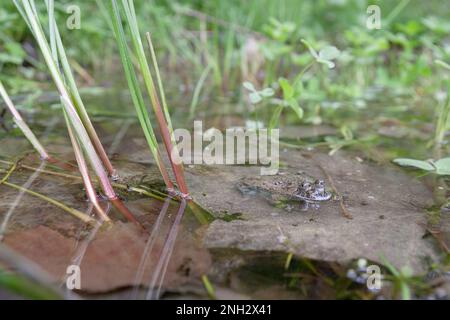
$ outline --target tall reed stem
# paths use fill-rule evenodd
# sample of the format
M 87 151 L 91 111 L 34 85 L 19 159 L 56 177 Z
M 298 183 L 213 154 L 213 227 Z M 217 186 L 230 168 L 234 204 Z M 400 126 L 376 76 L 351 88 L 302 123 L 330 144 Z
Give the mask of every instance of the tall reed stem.
M 182 196 L 188 196 L 188 189 L 186 184 L 182 165 L 177 162 L 173 157 L 174 153 L 174 143 L 173 130 L 165 98 L 161 79 L 151 39 L 148 33 L 147 38 L 149 44 L 153 62 L 157 75 L 158 85 L 163 102 L 164 112 L 161 106 L 144 50 L 138 25 L 133 0 L 122 0 L 122 6 L 124 10 L 126 22 L 129 28 L 134 49 L 138 62 L 141 73 L 143 77 L 146 89 L 152 103 L 153 110 L 155 114 L 162 139 L 171 164 L 174 175 Z M 133 87 L 132 92 L 140 97 L 138 112 L 140 120 L 146 124 L 147 128 L 143 125 L 144 132 L 149 129 L 153 132 L 147 111 L 143 103 L 142 95 L 138 85 L 133 67 L 131 63 L 130 54 L 122 26 L 120 13 L 117 4 L 115 0 L 111 0 L 111 4 L 114 28 L 115 33 L 125 70 L 130 87 Z M 154 153 L 155 159 L 160 159 L 160 150 L 155 148 L 158 155 Z M 154 139 L 151 144 L 158 144 Z M 164 178 L 165 173 L 162 172 Z
M 117 196 L 108 178 L 108 174 L 103 165 L 108 166 L 109 161 L 102 147 L 104 158 L 102 162 L 102 155 L 99 156 L 98 151 L 95 146 L 97 144 L 102 145 L 97 137 L 91 138 L 81 118 L 88 117 L 80 97 L 72 74 L 67 59 L 53 14 L 53 0 L 48 0 L 46 2 L 49 15 L 51 45 L 53 50 L 51 51 L 39 19 L 35 5 L 34 0 L 22 0 L 22 7 L 17 0 L 13 0 L 16 6 L 28 25 L 38 44 L 57 88 L 60 94 L 61 102 L 74 134 L 87 156 L 89 161 L 99 180 L 104 193 L 113 204 L 125 217 L 131 221 L 136 222 L 130 211 L 123 205 Z M 59 70 L 59 62 L 61 62 L 64 73 L 64 77 Z M 111 174 L 116 174 L 111 166 L 108 170 Z M 68 81 L 69 87 L 66 86 L 65 80 Z M 77 146 L 75 142 L 74 147 L 76 151 Z M 85 167 L 79 170 L 86 171 Z
M 43 160 L 48 160 L 50 157 L 45 149 L 38 140 L 34 134 L 23 119 L 20 114 L 15 107 L 9 96 L 6 91 L 1 81 L 0 82 L 0 94 L 5 102 L 13 117 L 15 123 L 40 155 Z
M 110 10 L 111 22 L 118 46 L 125 73 L 132 99 L 134 105 L 142 128 L 148 144 L 158 166 L 166 185 L 169 190 L 173 189 L 173 185 L 166 168 L 162 160 L 157 140 L 153 130 L 148 112 L 145 106 L 144 100 L 134 68 L 131 61 L 131 55 L 126 41 L 125 34 L 122 26 L 122 22 L 118 6 L 115 0 L 111 0 L 109 8 Z
M 163 114 L 155 88 L 152 79 L 148 65 L 148 64 L 142 67 L 146 67 L 150 75 L 150 80 L 147 86 L 147 90 L 149 90 L 149 94 L 152 98 L 152 102 L 155 114 L 158 121 L 161 133 L 166 150 L 168 154 L 177 183 L 180 190 L 186 196 L 189 194 L 184 175 L 184 170 L 182 165 L 173 159 L 173 153 L 177 154 L 177 151 L 170 116 L 166 102 L 165 95 L 155 54 L 150 34 L 147 31 L 146 35 L 158 81 L 161 98 L 163 102 L 164 114 Z
M 64 113 L 69 135 L 73 148 L 76 159 L 78 166 L 86 191 L 86 193 L 90 201 L 93 205 L 101 219 L 109 222 L 110 220 L 105 212 L 99 204 L 97 194 L 90 178 L 88 168 L 84 157 L 82 151 L 76 138 L 66 113 Z
M 63 106 L 65 108 L 71 123 L 78 137 L 83 140 L 82 145 L 88 155 L 92 165 L 102 183 L 103 188 L 108 197 L 114 197 L 115 195 L 109 182 L 108 177 L 103 167 L 102 162 L 98 156 L 86 130 L 72 102 L 71 97 L 64 83 L 63 78 L 54 60 L 47 41 L 37 16 L 33 10 L 31 5 L 32 3 L 34 8 L 34 1 L 22 0 L 23 7 L 21 7 L 23 12 L 26 14 L 25 18 L 33 33 L 37 41 L 42 53 L 59 93 L 60 93 Z
M 55 20 L 53 21 L 57 50 L 64 74 L 70 88 L 74 104 L 82 122 L 93 144 L 96 151 L 109 174 L 113 179 L 117 179 L 117 173 L 112 165 L 100 140 L 92 124 L 78 90 L 74 77 L 67 59 L 65 51 Z

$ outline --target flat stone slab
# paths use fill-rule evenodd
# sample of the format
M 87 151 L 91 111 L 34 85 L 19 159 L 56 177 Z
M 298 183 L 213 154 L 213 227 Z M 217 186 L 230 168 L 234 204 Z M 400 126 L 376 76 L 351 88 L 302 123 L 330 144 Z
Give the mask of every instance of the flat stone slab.
M 259 168 L 247 166 L 193 166 L 187 170 L 187 178 L 193 195 L 203 206 L 218 215 L 225 213 L 242 213 L 242 219 L 229 222 L 217 219 L 211 224 L 205 235 L 204 243 L 207 248 L 234 248 L 242 250 L 260 250 L 293 252 L 295 255 L 319 260 L 343 262 L 362 257 L 379 262 L 381 255 L 398 267 L 408 265 L 418 272 L 425 269 L 424 257 L 435 259 L 438 253 L 435 245 L 432 240 L 424 239 L 425 230 L 421 223 L 426 223 L 426 207 L 431 204 L 432 196 L 430 192 L 420 181 L 409 176 L 400 169 L 393 167 L 380 167 L 360 160 L 340 152 L 331 157 L 325 153 L 308 153 L 289 150 L 281 153 L 281 162 L 286 166 L 279 169 L 282 174 L 294 174 L 300 171 L 314 177 L 323 179 L 330 186 L 328 176 L 332 179 L 339 194 L 343 196 L 345 207 L 354 219 L 343 217 L 338 200 L 332 200 L 321 205 L 319 209 L 300 210 L 300 205 L 289 212 L 282 208 L 276 208 L 263 197 L 243 195 L 236 187 L 237 181 L 245 176 L 254 177 L 260 174 Z

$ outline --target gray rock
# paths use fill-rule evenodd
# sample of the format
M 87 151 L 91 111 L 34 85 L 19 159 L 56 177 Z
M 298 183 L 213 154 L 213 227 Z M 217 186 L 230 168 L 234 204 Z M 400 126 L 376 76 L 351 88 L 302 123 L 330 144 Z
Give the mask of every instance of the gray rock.
M 382 255 L 397 267 L 408 265 L 416 272 L 424 271 L 423 257 L 437 258 L 437 253 L 433 242 L 423 238 L 425 231 L 420 222 L 426 222 L 425 207 L 431 204 L 432 196 L 429 190 L 418 180 L 412 178 L 397 168 L 381 167 L 371 164 L 362 163 L 341 152 L 331 156 L 324 154 L 303 154 L 298 151 L 289 151 L 281 154 L 281 160 L 287 167 L 279 170 L 288 175 L 300 171 L 329 182 L 321 167 L 325 169 L 334 182 L 337 190 L 344 198 L 345 206 L 354 219 L 348 219 L 342 215 L 338 200 L 333 200 L 316 209 L 301 211 L 299 206 L 290 211 L 272 206 L 267 200 L 257 196 L 245 196 L 239 192 L 235 186 L 237 181 L 244 176 L 259 175 L 259 168 L 245 166 L 216 166 L 212 167 L 196 166 L 187 170 L 187 181 L 196 200 L 213 212 L 243 213 L 243 220 L 228 222 L 217 220 L 211 224 L 204 239 L 204 244 L 210 248 L 234 248 L 245 250 L 290 251 L 296 255 L 313 259 L 342 262 L 362 257 L 379 262 Z

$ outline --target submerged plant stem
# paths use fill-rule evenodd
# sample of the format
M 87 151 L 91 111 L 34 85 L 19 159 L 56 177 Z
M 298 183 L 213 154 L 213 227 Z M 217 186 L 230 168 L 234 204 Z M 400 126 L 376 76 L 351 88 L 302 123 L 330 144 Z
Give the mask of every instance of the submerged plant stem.
M 110 199 L 111 202 L 116 209 L 129 221 L 135 223 L 138 227 L 142 228 L 142 225 L 139 223 L 131 212 L 123 203 L 119 198 L 115 198 L 117 199 Z
M 31 190 L 22 187 L 5 181 L 5 182 L 1 183 L 3 184 L 10 187 L 24 192 L 34 196 L 46 201 L 60 208 L 74 216 L 80 219 L 84 222 L 89 223 L 96 223 L 96 221 L 82 212 L 76 209 L 71 208 L 63 204 L 58 201 L 46 196 Z
M 64 114 L 71 142 L 74 150 L 75 156 L 78 166 L 81 177 L 85 186 L 87 196 L 99 215 L 102 220 L 110 222 L 109 218 L 98 202 L 98 198 L 95 190 L 89 175 L 89 171 L 81 149 L 77 140 L 74 134 L 70 123 L 65 112 Z
M 131 191 L 153 198 L 160 200 L 164 200 L 167 195 L 154 190 L 150 192 L 142 188 L 129 186 L 121 183 L 113 182 L 112 185 L 113 187 L 124 190 Z M 69 179 L 82 180 L 82 177 L 76 175 L 68 174 L 62 172 L 58 172 L 49 170 L 39 170 L 40 172 L 45 174 L 57 176 Z M 20 164 L 20 167 L 29 170 L 33 171 L 37 171 L 39 169 L 34 167 L 22 164 Z M 1 163 L 12 166 L 13 162 L 2 160 L 0 160 L 0 164 Z M 94 181 L 98 183 L 100 182 Z
M 36 192 L 15 184 L 11 183 L 7 181 L 16 168 L 15 162 L 0 181 L 0 185 L 4 185 L 21 191 L 29 194 L 44 200 L 58 207 L 87 223 L 95 223 L 96 221 L 82 212 L 78 210 L 69 207 L 56 200 Z

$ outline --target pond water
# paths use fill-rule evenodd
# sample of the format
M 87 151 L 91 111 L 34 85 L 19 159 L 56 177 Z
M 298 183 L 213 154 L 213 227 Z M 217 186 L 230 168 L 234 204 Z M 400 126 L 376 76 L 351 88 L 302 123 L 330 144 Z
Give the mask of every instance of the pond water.
M 68 297 L 151 299 L 162 298 L 265 298 L 269 299 L 348 298 L 373 298 L 390 292 L 389 285 L 379 293 L 370 292 L 364 284 L 359 284 L 347 277 L 348 271 L 360 257 L 380 265 L 387 260 L 398 268 L 408 265 L 416 275 L 426 275 L 432 263 L 439 263 L 450 230 L 449 215 L 432 209 L 446 193 L 443 182 L 432 178 L 421 180 L 388 163 L 393 156 L 402 155 L 413 146 L 418 158 L 423 158 L 427 150 L 415 144 L 430 130 L 425 126 L 407 127 L 391 119 L 406 110 L 401 98 L 390 101 L 398 107 L 388 109 L 393 113 L 379 117 L 383 102 L 367 99 L 365 111 L 351 118 L 366 126 L 365 135 L 356 140 L 357 147 L 329 155 L 329 148 L 323 146 L 323 137 L 333 135 L 336 131 L 332 126 L 286 126 L 281 130 L 282 141 L 280 174 L 274 180 L 300 173 L 323 180 L 334 197 L 330 200 L 305 210 L 296 202 L 283 205 L 259 194 L 242 194 L 237 186 L 242 178 L 258 177 L 258 166 L 193 165 L 186 168 L 186 177 L 192 194 L 199 207 L 177 202 L 165 196 L 163 184 L 132 109 L 127 107 L 129 97 L 106 90 L 89 98 L 87 104 L 99 135 L 120 175 L 117 191 L 143 228 L 127 222 L 108 202 L 102 200 L 102 205 L 113 220 L 113 224 L 89 225 L 53 204 L 24 190 L 31 190 L 92 216 L 96 214 L 88 202 L 76 170 L 63 170 L 53 164 L 43 163 L 33 154 L 30 146 L 17 130 L 0 131 L 0 167 L 3 176 L 15 161 L 20 161 L 7 182 L 23 190 L 0 183 L 0 234 L 2 243 L 14 251 L 13 258 L 0 252 L 0 260 L 7 270 L 15 270 L 27 277 L 40 278 L 43 274 L 60 295 Z M 54 110 L 54 101 L 46 95 L 34 113 L 24 112 L 28 122 L 42 142 L 56 158 L 75 164 L 60 109 Z M 206 126 L 226 127 L 243 125 L 245 121 L 235 116 L 206 116 Z M 69 291 L 66 284 L 71 275 L 70 266 L 80 267 L 81 290 Z M 175 127 L 191 127 L 186 117 L 175 110 Z M 25 268 L 23 258 L 37 265 L 35 269 Z M 210 281 L 215 292 L 206 289 Z M 11 130 L 11 122 L 8 118 L 5 125 Z

